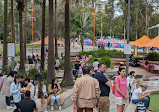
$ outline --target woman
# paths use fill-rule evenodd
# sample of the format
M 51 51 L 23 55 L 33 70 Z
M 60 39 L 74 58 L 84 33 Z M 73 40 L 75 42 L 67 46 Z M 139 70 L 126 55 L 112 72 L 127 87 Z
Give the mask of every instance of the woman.
M 21 96 L 20 91 L 21 91 L 21 87 L 19 83 L 21 79 L 22 78 L 18 75 L 17 75 L 14 80 L 14 83 L 13 81 L 10 87 L 10 93 L 13 97 L 13 101 L 15 104 L 17 108 L 18 104 L 21 100 Z M 16 108 L 14 112 L 18 112 L 18 108 L 17 110 Z
M 147 84 L 145 83 L 141 83 L 139 88 L 134 91 L 132 97 L 132 103 L 137 104 L 135 103 L 143 102 L 144 103 L 146 108 L 146 112 L 149 111 L 147 112 L 152 111 L 149 107 L 150 99 L 149 95 L 150 97 L 150 93 L 146 93 L 145 95 L 145 91 L 147 88 Z
M 136 90 L 137 82 L 134 77 L 136 75 L 135 72 L 136 71 L 131 71 L 128 76 L 127 79 L 127 86 L 129 94 L 129 102 L 131 99 L 132 93 Z
M 36 106 L 36 108 L 37 112 L 47 112 L 47 100 L 45 98 L 44 94 L 42 90 L 42 87 L 38 92 L 38 99 L 35 100 Z
M 55 100 L 56 100 L 59 106 L 59 110 L 63 109 L 62 108 L 61 105 L 63 102 L 63 98 L 58 95 L 61 93 L 61 87 L 60 86 L 54 78 L 52 81 L 52 85 L 51 83 L 48 88 L 49 92 L 49 95 L 48 102 L 52 101 L 51 102 L 51 110 L 54 110 L 54 106 Z
M 25 82 L 27 85 L 26 90 L 23 92 L 28 91 L 32 92 L 31 93 L 31 99 L 34 100 L 34 85 L 31 83 L 29 78 L 27 78 L 26 77 Z
M 38 98 L 38 94 L 39 90 L 43 90 L 41 91 L 43 92 L 45 97 L 47 97 L 46 86 L 45 86 L 43 81 L 39 81 L 38 86 L 37 84 L 36 89 L 35 93 L 36 91 L 35 95 L 35 99 L 36 99 Z
M 115 81 L 115 85 L 116 87 L 114 95 L 116 96 L 115 100 L 117 105 L 117 112 L 123 112 L 124 110 L 125 105 L 128 98 L 127 83 L 127 81 L 125 76 L 126 72 L 125 74 L 125 68 L 119 68 L 119 72 L 118 70 L 119 75 L 120 76 L 116 77 Z
M 3 79 L 3 84 L 1 92 L 3 93 L 1 94 L 6 96 L 4 97 L 7 99 L 5 99 L 7 106 L 6 108 L 9 109 L 13 108 L 10 106 L 10 86 L 11 84 L 14 80 L 15 75 L 13 71 L 11 71 L 8 76 Z

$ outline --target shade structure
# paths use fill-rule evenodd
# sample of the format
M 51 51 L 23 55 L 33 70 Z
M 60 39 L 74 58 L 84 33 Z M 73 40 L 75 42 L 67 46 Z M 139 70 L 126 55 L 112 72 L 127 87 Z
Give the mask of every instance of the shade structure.
M 143 44 L 142 47 L 159 47 L 159 35 L 147 43 Z
M 129 43 L 129 44 L 141 47 L 144 47 L 141 45 L 143 45 L 151 41 L 151 39 L 145 35 L 142 36 L 142 37 L 135 41 Z
M 40 40 L 38 41 L 30 44 L 35 45 L 41 45 L 41 41 L 43 40 Z M 49 36 L 45 37 L 45 45 L 48 45 L 49 40 Z M 63 41 L 57 40 L 57 44 L 60 45 L 64 45 L 65 43 Z M 55 41 L 54 40 L 54 42 L 55 42 Z

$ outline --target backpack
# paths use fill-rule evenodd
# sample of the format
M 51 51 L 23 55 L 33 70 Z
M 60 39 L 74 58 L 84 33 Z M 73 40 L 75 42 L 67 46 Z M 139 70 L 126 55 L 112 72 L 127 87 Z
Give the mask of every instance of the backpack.
M 115 94 L 116 87 L 115 82 L 115 81 L 114 79 L 112 86 L 112 93 Z M 118 75 L 119 81 L 120 84 L 120 79 Z

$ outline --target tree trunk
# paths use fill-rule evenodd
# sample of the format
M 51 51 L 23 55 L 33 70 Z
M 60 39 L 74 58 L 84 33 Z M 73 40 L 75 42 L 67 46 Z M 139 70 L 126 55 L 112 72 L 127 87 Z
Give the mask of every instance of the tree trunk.
M 63 79 L 64 77 L 63 81 L 66 82 L 66 85 L 69 86 L 73 84 L 73 82 L 71 73 L 71 69 L 70 54 L 70 25 L 69 21 L 70 23 L 69 12 L 69 0 L 66 0 L 65 7 L 65 56 L 64 71 L 64 75 Z
M 57 0 L 55 0 L 55 57 L 58 58 L 58 53 L 57 40 L 58 39 L 57 32 Z
M 41 50 L 41 70 L 44 70 L 44 64 L 45 58 L 44 60 L 45 48 L 45 14 L 46 4 L 46 0 L 43 0 L 42 11 L 42 37 Z
M 25 71 L 25 67 L 24 63 L 25 59 L 24 52 L 24 46 L 23 33 L 22 19 L 22 10 L 23 10 L 21 6 L 19 9 L 19 24 L 20 38 L 20 71 Z
M 148 15 L 149 9 L 148 4 L 146 4 L 146 35 L 149 36 L 149 13 Z M 146 0 L 146 2 L 147 2 L 147 1 Z
M 26 51 L 26 47 L 27 33 L 27 0 L 25 0 L 25 22 L 24 35 L 24 52 L 25 64 L 27 61 Z
M 54 38 L 53 33 L 54 35 L 53 24 L 53 0 L 49 0 L 49 39 L 48 54 L 48 71 L 47 80 L 47 84 L 50 84 L 52 79 L 55 78 L 55 74 L 54 61 L 54 57 L 55 59 L 54 54 Z
M 8 37 L 7 25 L 8 15 L 8 0 L 5 0 L 4 3 L 4 30 L 3 43 L 3 62 L 2 73 L 5 73 L 5 69 L 7 66 L 7 62 L 8 58 L 7 53 L 8 49 L 7 51 Z
M 138 38 L 138 1 L 136 1 L 136 5 L 135 9 L 136 19 L 135 23 L 136 29 L 136 41 Z M 135 55 L 137 55 L 137 46 L 134 47 L 135 51 Z

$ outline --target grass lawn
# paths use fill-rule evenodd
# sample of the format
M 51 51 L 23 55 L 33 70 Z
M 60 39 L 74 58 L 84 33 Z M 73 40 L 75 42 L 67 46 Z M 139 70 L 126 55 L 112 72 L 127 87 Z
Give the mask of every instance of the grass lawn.
M 155 94 L 150 96 L 151 99 L 150 104 L 150 108 L 153 109 L 153 112 L 159 112 L 159 94 Z

